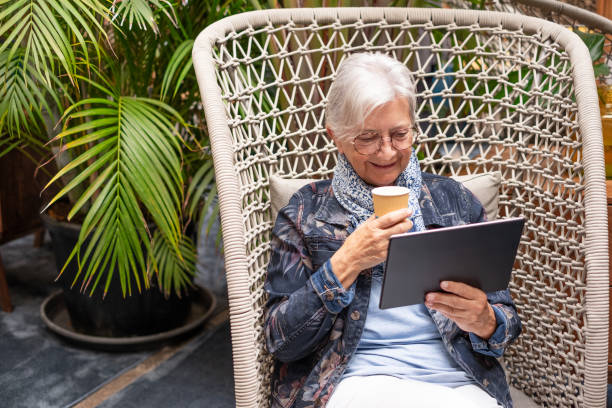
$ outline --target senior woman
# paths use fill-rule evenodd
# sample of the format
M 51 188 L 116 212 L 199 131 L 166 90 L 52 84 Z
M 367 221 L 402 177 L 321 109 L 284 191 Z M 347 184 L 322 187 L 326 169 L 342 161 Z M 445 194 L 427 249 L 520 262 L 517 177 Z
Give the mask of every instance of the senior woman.
M 381 54 L 354 54 L 342 63 L 330 91 L 326 114 L 326 128 L 340 152 L 333 179 L 310 184 L 299 190 L 279 213 L 272 235 L 272 251 L 265 288 L 269 295 L 266 311 L 265 335 L 268 349 L 276 360 L 272 380 L 272 407 L 482 407 L 513 406 L 502 367 L 496 359 L 520 333 L 521 324 L 508 291 L 488 293 L 458 282 L 441 282 L 444 292 L 428 293 L 423 304 L 383 310 L 378 309 L 382 280 L 382 275 L 389 237 L 394 234 L 482 221 L 486 219 L 483 207 L 470 191 L 452 179 L 422 172 L 412 146 L 416 139 L 414 86 L 408 69 L 395 59 Z M 387 185 L 405 186 L 410 190 L 409 208 L 392 212 L 379 218 L 373 216 L 372 188 Z M 406 273 L 411 273 L 410 265 L 406 265 Z

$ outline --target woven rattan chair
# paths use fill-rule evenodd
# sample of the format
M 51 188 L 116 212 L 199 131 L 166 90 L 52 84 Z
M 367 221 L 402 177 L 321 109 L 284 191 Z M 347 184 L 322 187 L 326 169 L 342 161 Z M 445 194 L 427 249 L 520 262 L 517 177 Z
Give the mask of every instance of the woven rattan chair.
M 545 406 L 605 406 L 608 328 L 608 261 L 606 199 L 598 102 L 589 53 L 580 39 L 559 25 L 517 14 L 447 10 L 383 8 L 334 9 L 264 10 L 228 17 L 206 28 L 195 41 L 193 56 L 212 146 L 220 204 L 227 275 L 234 365 L 236 402 L 238 407 L 268 406 L 271 358 L 265 351 L 262 329 L 265 295 L 263 290 L 273 221 L 270 212 L 269 176 L 330 178 L 336 161 L 336 149 L 325 133 L 323 115 L 327 90 L 344 55 L 355 52 L 374 51 L 390 53 L 413 70 L 419 94 L 418 110 L 422 170 L 447 175 L 500 171 L 502 176 L 499 217 L 524 215 L 527 221 L 510 287 L 524 326 L 520 339 L 506 351 L 506 361 L 511 384 Z

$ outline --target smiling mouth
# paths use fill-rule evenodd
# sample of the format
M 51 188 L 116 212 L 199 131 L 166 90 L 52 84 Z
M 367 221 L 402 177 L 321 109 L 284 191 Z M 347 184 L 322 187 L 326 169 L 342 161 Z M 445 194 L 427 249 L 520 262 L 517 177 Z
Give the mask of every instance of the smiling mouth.
M 382 169 L 389 169 L 395 166 L 396 163 L 395 162 L 387 165 L 380 165 L 375 163 L 371 163 L 374 167 Z

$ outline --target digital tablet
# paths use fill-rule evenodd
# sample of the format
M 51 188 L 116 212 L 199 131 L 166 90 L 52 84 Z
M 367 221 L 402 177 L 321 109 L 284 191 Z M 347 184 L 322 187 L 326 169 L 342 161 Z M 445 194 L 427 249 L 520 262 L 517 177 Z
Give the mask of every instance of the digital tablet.
M 520 217 L 429 230 L 395 235 L 390 238 L 379 306 L 382 309 L 423 303 L 426 292 L 441 291 L 440 282 L 446 280 L 462 282 L 488 292 L 507 289 L 524 225 L 524 218 Z

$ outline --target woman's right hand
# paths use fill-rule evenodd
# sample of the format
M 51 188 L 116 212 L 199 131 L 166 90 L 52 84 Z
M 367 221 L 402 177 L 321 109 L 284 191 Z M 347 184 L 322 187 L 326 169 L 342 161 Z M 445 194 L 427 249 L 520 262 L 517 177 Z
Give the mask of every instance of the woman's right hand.
M 361 271 L 372 267 L 386 260 L 389 238 L 393 235 L 408 232 L 412 227 L 412 222 L 407 218 L 413 213 L 407 208 L 394 211 L 378 218 L 373 215 L 348 236 L 345 242 L 331 258 L 332 269 L 346 290 L 350 287 Z

